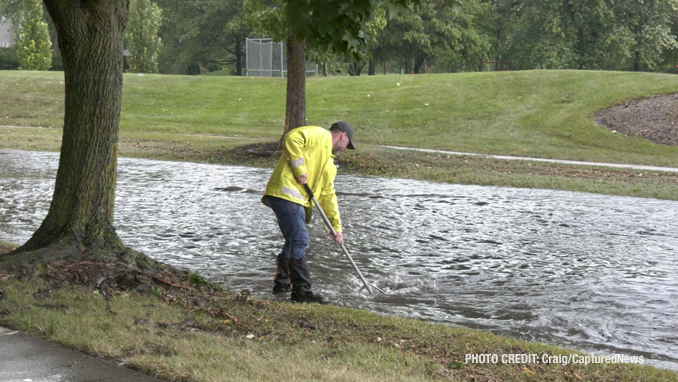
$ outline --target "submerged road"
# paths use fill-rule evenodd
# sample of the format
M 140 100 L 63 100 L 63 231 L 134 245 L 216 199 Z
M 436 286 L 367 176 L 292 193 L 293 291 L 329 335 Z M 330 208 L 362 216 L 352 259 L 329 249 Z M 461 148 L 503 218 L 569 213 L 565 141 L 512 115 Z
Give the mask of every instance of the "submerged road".
M 445 184 L 403 179 L 368 178 L 340 175 L 336 182 L 347 246 L 366 279 L 389 293 L 366 296 L 360 292 L 361 285 L 339 248 L 327 239 L 326 230 L 318 215 L 309 227 L 311 245 L 306 254 L 312 270 L 316 289 L 337 304 L 465 327 L 602 354 L 643 356 L 646 363 L 678 370 L 676 325 L 678 318 L 678 265 L 674 259 L 678 242 L 678 201 L 546 190 Z M 271 170 L 244 167 L 120 158 L 116 194 L 115 227 L 124 243 L 158 260 L 199 273 L 216 282 L 227 282 L 234 290 L 249 289 L 255 297 L 269 298 L 276 257 L 283 242 L 273 214 L 260 200 Z M 49 210 L 58 164 L 58 153 L 0 150 L 0 241 L 18 243 L 29 240 Z

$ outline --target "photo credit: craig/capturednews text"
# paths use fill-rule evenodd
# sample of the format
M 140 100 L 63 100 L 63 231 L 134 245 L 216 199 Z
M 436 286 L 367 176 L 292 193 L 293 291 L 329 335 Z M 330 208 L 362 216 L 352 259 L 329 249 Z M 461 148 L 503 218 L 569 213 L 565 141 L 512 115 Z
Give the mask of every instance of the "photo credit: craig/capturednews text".
M 644 364 L 644 356 L 633 356 L 617 354 L 605 355 L 592 355 L 570 354 L 561 355 L 539 354 L 476 354 L 473 353 L 465 355 L 465 363 L 480 364 L 560 364 L 565 366 L 569 364 L 579 364 L 583 365 L 594 364 Z

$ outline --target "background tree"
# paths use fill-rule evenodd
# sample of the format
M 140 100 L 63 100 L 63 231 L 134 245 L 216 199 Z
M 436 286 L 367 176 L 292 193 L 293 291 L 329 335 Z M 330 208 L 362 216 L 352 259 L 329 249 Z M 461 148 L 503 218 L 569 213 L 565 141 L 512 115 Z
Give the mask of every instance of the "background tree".
M 662 65 L 663 57 L 663 52 L 678 49 L 676 35 L 672 30 L 678 11 L 678 0 L 626 0 L 615 3 L 614 9 L 619 25 L 629 32 L 634 42 L 631 49 L 631 61 L 627 68 L 636 71 L 650 71 L 658 69 Z
M 21 63 L 19 69 L 26 70 L 48 70 L 51 66 L 52 58 L 51 43 L 47 24 L 43 20 L 43 9 L 41 0 L 24 0 L 19 12 L 16 15 L 16 19 L 12 21 L 16 26 L 15 34 L 16 44 L 16 51 Z
M 159 61 L 161 73 L 198 74 L 202 71 L 209 70 L 219 70 L 226 66 L 233 67 L 236 75 L 242 75 L 242 67 L 245 52 L 244 41 L 250 35 L 252 28 L 244 23 L 245 13 L 243 6 L 243 0 L 204 0 L 187 2 L 182 0 L 157 0 L 166 17 L 159 34 L 163 38 L 164 44 Z
M 474 0 L 468 0 L 456 8 L 448 7 L 440 0 L 425 0 L 413 12 L 392 17 L 379 37 L 381 55 L 385 58 L 402 58 L 405 64 L 405 74 L 421 73 L 425 65 L 435 64 L 446 71 L 452 71 L 461 67 L 475 69 L 480 61 L 488 58 L 492 49 L 491 23 L 493 16 L 490 3 Z
M 496 39 L 492 34 L 492 30 L 496 21 L 496 17 L 492 10 L 492 5 L 489 1 L 467 0 L 460 6 L 459 11 L 444 7 L 440 3 L 436 3 L 436 14 L 431 26 L 432 32 L 435 36 L 433 46 L 434 63 L 438 72 L 455 72 L 460 70 L 475 71 L 480 62 L 495 57 L 496 53 L 495 44 Z
M 363 43 L 366 45 L 359 52 L 346 55 L 346 58 L 349 63 L 348 70 L 348 75 L 360 75 L 364 66 L 367 64 L 368 66 L 369 75 L 375 75 L 375 69 L 374 52 L 376 51 L 378 44 L 378 35 L 387 26 L 386 11 L 384 8 L 378 8 L 370 15 L 370 20 L 366 22 L 365 27 L 368 32 L 367 35 L 371 37 Z
M 422 62 L 432 50 L 432 39 L 427 30 L 425 23 L 430 22 L 434 10 L 431 2 L 423 2 L 420 7 L 412 12 L 402 14 L 391 17 L 385 29 L 381 35 L 380 44 L 390 51 L 397 52 L 395 56 L 400 56 L 404 58 L 405 74 L 411 74 L 415 73 L 415 61 Z
M 654 70 L 662 65 L 663 52 L 676 48 L 676 38 L 671 31 L 678 5 L 677 0 L 635 0 L 619 1 L 607 0 L 547 1 L 529 0 L 497 0 L 495 4 L 504 27 L 499 48 L 501 56 L 512 63 L 513 68 L 526 69 L 537 67 L 553 69 L 604 69 L 627 70 Z
M 162 45 L 158 32 L 162 23 L 162 12 L 156 3 L 150 0 L 136 0 L 130 2 L 129 15 L 129 21 L 125 36 L 129 50 L 132 55 L 129 60 L 130 71 L 137 73 L 158 73 L 158 54 Z
M 419 0 L 376 0 L 362 1 L 340 0 L 312 1 L 302 0 L 245 0 L 245 6 L 249 15 L 248 20 L 257 30 L 267 32 L 274 40 L 287 42 L 288 64 L 285 133 L 291 129 L 305 125 L 305 53 L 307 49 L 322 52 L 331 52 L 337 54 L 347 54 L 359 59 L 369 54 L 367 48 L 374 35 L 374 28 L 369 24 L 374 13 L 383 7 L 388 7 L 393 14 L 409 10 L 411 4 L 419 4 Z
M 287 50 L 287 77 L 285 122 L 283 135 L 291 129 L 306 125 L 305 108 L 305 76 L 306 54 L 306 42 L 300 34 L 295 32 L 291 24 L 296 20 L 303 19 L 302 15 L 303 11 L 299 9 L 295 9 L 284 0 L 267 1 L 263 0 L 245 0 L 245 8 L 248 15 L 245 21 L 259 33 L 270 36 L 275 41 L 285 41 Z M 326 52 L 330 49 L 320 50 Z
M 62 145 L 53 198 L 46 218 L 27 243 L 1 259 L 4 266 L 14 263 L 46 263 L 59 259 L 95 258 L 100 259 L 114 259 L 141 266 L 150 266 L 154 262 L 142 254 L 125 247 L 118 236 L 113 225 L 114 202 L 117 162 L 116 156 L 122 92 L 122 68 L 123 34 L 127 20 L 128 0 L 82 0 L 75 2 L 68 0 L 45 0 L 45 4 L 58 32 L 59 43 L 64 63 L 65 93 L 65 110 Z

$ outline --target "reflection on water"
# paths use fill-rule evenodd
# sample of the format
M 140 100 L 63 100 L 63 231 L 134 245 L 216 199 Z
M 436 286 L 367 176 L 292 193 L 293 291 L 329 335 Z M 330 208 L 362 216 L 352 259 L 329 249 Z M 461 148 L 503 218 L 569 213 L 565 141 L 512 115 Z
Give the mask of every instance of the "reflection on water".
M 338 247 L 329 241 L 321 219 L 316 216 L 310 230 L 312 240 L 308 255 L 317 290 L 339 304 L 463 326 L 595 352 L 639 355 L 653 359 L 654 364 L 678 370 L 678 266 L 675 260 L 678 246 L 678 202 L 554 191 L 453 185 L 411 181 L 339 176 L 336 183 L 345 230 L 346 244 L 366 278 L 390 294 L 365 297 L 359 291 L 361 284 Z M 282 240 L 272 213 L 259 200 L 270 171 L 250 168 L 120 158 L 115 217 L 117 231 L 126 244 L 167 263 L 196 271 L 267 298 L 270 289 L 275 257 Z M 57 154 L 0 150 L 0 240 L 18 243 L 27 240 L 45 216 L 51 198 L 57 163 Z

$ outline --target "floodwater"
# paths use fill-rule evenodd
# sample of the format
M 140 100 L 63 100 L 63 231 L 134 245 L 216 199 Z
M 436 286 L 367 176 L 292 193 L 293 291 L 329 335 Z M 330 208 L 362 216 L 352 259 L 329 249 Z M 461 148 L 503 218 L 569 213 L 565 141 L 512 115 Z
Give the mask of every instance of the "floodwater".
M 310 229 L 311 245 L 307 253 L 316 289 L 338 304 L 494 332 L 530 340 L 551 343 L 598 354 L 642 355 L 648 364 L 678 370 L 678 202 L 555 191 L 455 185 L 408 180 L 396 180 L 339 175 L 336 180 L 346 244 L 367 279 L 389 293 L 366 296 L 360 292 L 361 283 L 337 246 L 329 241 L 320 216 L 315 216 Z M 238 290 L 249 289 L 253 295 L 267 299 L 272 283 L 275 257 L 283 241 L 272 212 L 259 201 L 270 171 L 252 168 L 120 158 L 115 217 L 117 231 L 126 244 L 164 262 L 198 272 Z M 0 241 L 21 243 L 27 240 L 47 214 L 59 157 L 53 153 L 0 150 Z

